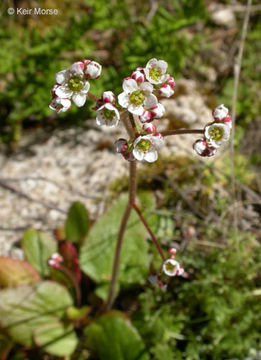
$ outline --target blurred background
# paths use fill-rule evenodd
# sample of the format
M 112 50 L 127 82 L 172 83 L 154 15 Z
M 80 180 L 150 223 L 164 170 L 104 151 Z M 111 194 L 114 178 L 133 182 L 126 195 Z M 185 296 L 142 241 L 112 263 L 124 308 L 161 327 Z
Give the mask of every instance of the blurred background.
M 66 68 L 75 61 L 86 58 L 98 61 L 103 67 L 101 79 L 91 82 L 91 92 L 98 96 L 105 90 L 113 90 L 117 95 L 121 90 L 122 80 L 139 66 L 145 66 L 148 60 L 154 57 L 168 62 L 170 74 L 175 78 L 177 85 L 174 97 L 163 101 L 166 108 L 166 118 L 159 121 L 159 128 L 199 128 L 210 122 L 212 109 L 223 102 L 230 110 L 232 105 L 235 60 L 237 56 L 245 11 L 246 1 L 178 0 L 153 0 L 140 2 L 129 0 L 37 0 L 3 0 L 0 6 L 0 195 L 0 254 L 23 258 L 19 243 L 24 230 L 31 227 L 51 233 L 63 223 L 70 204 L 77 199 L 84 202 L 94 222 L 119 193 L 127 190 L 127 165 L 122 158 L 114 153 L 113 141 L 124 134 L 123 129 L 102 130 L 95 125 L 93 105 L 89 99 L 83 108 L 72 107 L 67 113 L 56 115 L 49 108 L 55 73 Z M 257 358 L 260 347 L 260 240 L 261 186 L 260 167 L 261 157 L 260 86 L 261 3 L 257 0 L 252 5 L 242 64 L 236 109 L 235 148 L 232 152 L 229 145 L 223 147 L 218 156 L 205 162 L 193 153 L 192 146 L 197 137 L 190 135 L 168 139 L 159 159 L 155 164 L 141 166 L 139 173 L 139 189 L 150 193 L 154 200 L 153 207 L 147 211 L 153 218 L 154 229 L 164 248 L 173 246 L 179 249 L 181 258 L 187 273 L 187 278 L 170 282 L 168 291 L 164 293 L 149 286 L 136 288 L 134 293 L 122 293 L 116 306 L 128 313 L 139 331 L 153 359 L 162 360 L 232 359 Z M 8 15 L 7 8 L 31 8 L 35 7 L 58 9 L 58 15 Z M 157 260 L 151 263 L 152 269 L 160 265 Z

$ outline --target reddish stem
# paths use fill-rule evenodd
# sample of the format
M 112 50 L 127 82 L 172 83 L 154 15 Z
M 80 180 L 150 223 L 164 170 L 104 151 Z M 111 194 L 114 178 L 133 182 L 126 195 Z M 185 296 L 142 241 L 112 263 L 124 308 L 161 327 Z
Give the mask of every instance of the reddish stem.
M 150 235 L 152 240 L 158 251 L 163 261 L 165 261 L 165 257 L 163 252 L 155 236 L 149 226 L 142 214 L 138 207 L 137 206 L 133 201 L 131 204 L 132 208 L 136 211 L 142 222 Z

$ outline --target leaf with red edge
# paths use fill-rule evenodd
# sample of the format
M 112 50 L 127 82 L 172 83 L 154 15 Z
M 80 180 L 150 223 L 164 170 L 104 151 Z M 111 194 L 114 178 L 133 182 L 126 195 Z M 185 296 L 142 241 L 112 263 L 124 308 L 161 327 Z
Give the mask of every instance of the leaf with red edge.
M 59 247 L 59 252 L 62 256 L 64 258 L 63 265 L 70 270 L 74 275 L 78 283 L 79 282 L 81 281 L 81 272 L 79 264 L 78 252 L 73 244 L 69 242 L 63 242 Z
M 8 257 L 0 257 L 0 287 L 6 288 L 7 287 L 13 287 L 13 286 L 29 284 L 40 280 L 40 276 L 32 266 L 28 263 L 26 261 L 15 259 Z

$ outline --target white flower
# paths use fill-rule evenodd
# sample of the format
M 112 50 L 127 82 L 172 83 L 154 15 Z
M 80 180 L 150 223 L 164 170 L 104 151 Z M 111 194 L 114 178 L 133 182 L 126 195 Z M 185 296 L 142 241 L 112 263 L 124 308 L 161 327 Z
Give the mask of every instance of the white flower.
M 119 112 L 115 106 L 108 102 L 97 109 L 96 114 L 96 123 L 99 125 L 106 125 L 110 127 L 114 127 L 117 126 L 120 118 L 120 116 Z
M 52 110 L 57 111 L 57 113 L 66 112 L 71 106 L 71 101 L 69 99 L 59 98 L 57 96 L 52 99 L 50 104 L 49 107 Z
M 165 84 L 161 85 L 158 91 L 158 92 L 160 96 L 168 98 L 174 94 L 174 91 L 172 87 L 168 84 Z
M 140 136 L 134 141 L 133 146 L 133 154 L 136 159 L 140 161 L 146 161 L 151 163 L 157 160 L 158 156 L 157 150 L 163 145 L 163 141 L 158 135 L 156 136 L 151 134 L 147 134 L 149 135 Z
M 162 117 L 164 115 L 165 111 L 165 107 L 160 103 L 157 104 L 157 105 L 151 108 L 151 113 L 152 117 L 157 119 Z
M 210 157 L 216 154 L 217 148 L 213 146 L 210 146 L 205 140 L 199 139 L 198 140 L 197 139 L 193 145 L 193 148 L 196 152 L 199 155 L 203 157 Z
M 84 78 L 83 67 L 81 62 L 77 62 L 72 65 L 68 70 L 59 71 L 56 75 L 56 81 L 58 85 L 55 91 L 56 96 L 60 98 L 65 98 L 73 100 L 76 106 L 80 107 L 84 105 L 86 100 L 86 94 L 88 93 L 90 86 L 89 82 Z
M 134 79 L 128 78 L 123 81 L 123 91 L 118 97 L 119 104 L 124 108 L 127 108 L 130 113 L 137 115 L 142 115 L 144 111 L 144 108 L 150 108 L 157 105 L 157 100 L 156 96 L 152 94 L 153 86 L 148 82 L 142 82 L 141 84 L 137 83 Z
M 88 79 L 97 79 L 100 75 L 102 70 L 102 66 L 98 63 L 94 61 L 91 61 L 86 65 L 84 73 Z
M 214 123 L 214 124 L 206 126 L 205 129 L 204 134 L 207 141 L 210 146 L 213 146 L 217 148 L 224 142 L 229 140 L 230 134 L 230 127 L 222 123 Z
M 146 123 L 143 125 L 143 129 L 147 132 L 150 133 L 154 133 L 156 130 L 156 126 L 154 124 L 150 123 Z
M 164 273 L 169 276 L 175 276 L 180 274 L 180 265 L 176 260 L 172 259 L 166 259 L 163 264 L 163 268 L 162 268 Z
M 161 60 L 158 60 L 154 58 L 150 60 L 149 60 L 144 70 L 147 79 L 150 83 L 155 84 L 161 84 L 165 82 L 166 82 L 170 75 L 166 73 L 166 72 L 168 65 L 165 61 Z
M 224 119 L 228 114 L 228 109 L 223 105 L 225 104 L 222 104 L 220 105 L 214 109 L 213 114 L 213 116 L 216 121 L 220 121 Z
M 108 102 L 112 103 L 115 102 L 115 96 L 113 92 L 111 91 L 107 91 L 103 92 L 101 99 L 102 97 L 102 99 L 105 103 Z

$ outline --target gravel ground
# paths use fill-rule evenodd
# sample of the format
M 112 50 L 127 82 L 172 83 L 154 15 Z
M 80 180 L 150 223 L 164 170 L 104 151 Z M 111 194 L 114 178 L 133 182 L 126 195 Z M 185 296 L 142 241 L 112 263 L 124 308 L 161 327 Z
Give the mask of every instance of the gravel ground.
M 106 206 L 106 200 L 111 182 L 127 173 L 128 164 L 119 154 L 115 154 L 113 143 L 118 137 L 126 136 L 122 125 L 113 130 L 97 127 L 94 120 L 87 120 L 84 132 L 83 128 L 61 130 L 57 129 L 51 136 L 46 134 L 41 130 L 25 135 L 18 151 L 10 157 L 0 154 L 0 165 L 1 169 L 0 182 L 0 254 L 16 257 L 22 257 L 22 252 L 16 245 L 25 229 L 31 227 L 51 233 L 57 227 L 65 221 L 66 213 L 72 202 L 78 200 L 85 204 L 93 219 L 103 213 Z M 166 108 L 166 115 L 168 119 L 158 121 L 157 130 L 161 130 L 173 122 L 181 127 L 201 128 L 208 122 L 212 121 L 211 112 L 206 106 L 204 98 L 197 92 L 195 83 L 187 80 L 180 80 L 177 84 L 177 89 L 182 88 L 182 95 L 162 101 Z M 161 154 L 169 155 L 193 154 L 192 144 L 197 135 L 168 136 Z

